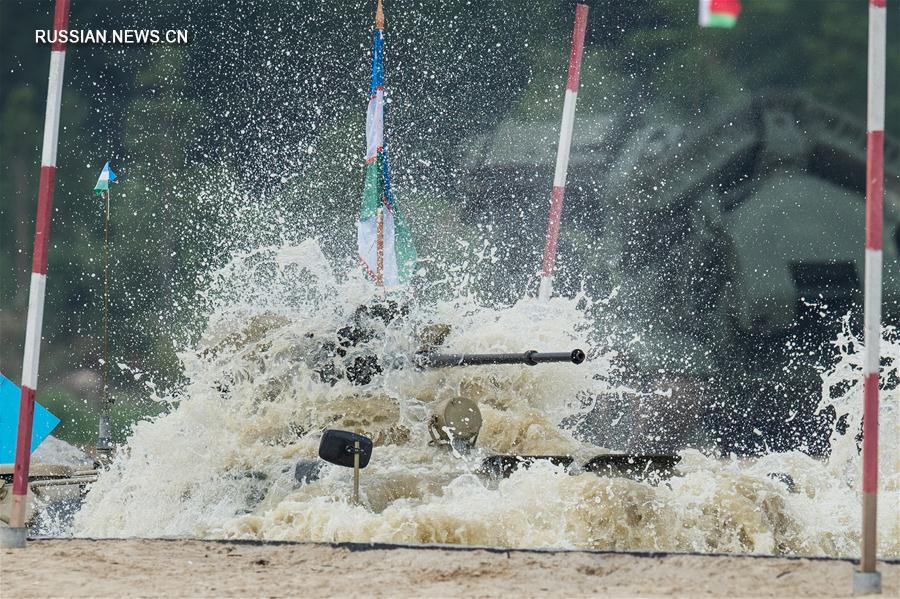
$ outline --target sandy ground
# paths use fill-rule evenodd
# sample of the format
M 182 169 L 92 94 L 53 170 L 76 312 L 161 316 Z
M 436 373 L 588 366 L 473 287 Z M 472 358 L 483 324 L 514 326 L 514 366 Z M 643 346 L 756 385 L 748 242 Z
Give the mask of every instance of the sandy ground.
M 190 540 L 68 540 L 31 540 L 26 550 L 0 550 L 0 572 L 2 597 L 129 597 L 133 596 L 198 597 L 412 597 L 535 597 L 539 596 L 688 597 L 834 597 L 851 595 L 853 563 L 841 560 L 689 555 L 647 555 L 623 553 L 511 551 L 471 548 L 388 546 L 355 544 L 253 543 Z M 900 560 L 881 564 L 884 597 L 896 597 L 900 591 Z

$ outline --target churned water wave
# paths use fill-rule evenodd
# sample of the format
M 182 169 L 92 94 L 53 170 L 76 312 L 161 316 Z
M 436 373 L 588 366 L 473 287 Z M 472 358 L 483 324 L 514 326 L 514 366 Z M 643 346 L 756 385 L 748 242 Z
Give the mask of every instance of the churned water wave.
M 570 454 L 579 462 L 610 449 L 583 443 L 564 425 L 581 412 L 604 409 L 603 397 L 612 391 L 611 356 L 591 351 L 584 365 L 490 366 L 432 370 L 415 369 L 408 359 L 419 348 L 418 335 L 431 323 L 446 323 L 452 329 L 442 349 L 451 352 L 489 352 L 591 348 L 595 304 L 589 297 L 555 298 L 546 306 L 529 297 L 509 306 L 488 307 L 462 291 L 445 300 L 410 299 L 408 315 L 377 327 L 376 337 L 352 350 L 379 355 L 386 371 L 363 386 L 341 379 L 323 380 L 323 364 L 339 358 L 322 349 L 350 319 L 358 306 L 377 299 L 371 285 L 358 274 L 336 274 L 315 241 L 270 247 L 235 256 L 198 299 L 208 307 L 202 339 L 179 355 L 188 384 L 176 393 L 159 399 L 171 405 L 164 415 L 138 423 L 108 469 L 92 487 L 70 533 L 79 537 L 182 537 L 477 544 L 494 546 L 851 555 L 858 551 L 860 522 L 860 459 L 854 432 L 859 430 L 861 343 L 846 330 L 838 336 L 839 359 L 823 375 L 821 407 L 832 406 L 845 420 L 847 433 L 833 433 L 831 457 L 819 460 L 800 452 L 774 453 L 753 459 L 723 458 L 692 449 L 683 451 L 675 477 L 649 482 L 571 472 L 544 462 L 496 481 L 476 472 L 482 458 L 491 453 Z M 900 342 L 895 330 L 885 327 L 885 385 L 881 413 L 880 554 L 900 556 L 898 419 Z M 315 458 L 322 429 L 341 428 L 366 433 L 376 441 L 372 461 L 362 474 L 362 505 L 351 504 L 352 471 L 336 466 L 324 465 L 317 480 L 303 484 L 294 476 L 297 462 Z M 434 403 L 460 395 L 479 401 L 484 423 L 474 452 L 463 456 L 430 444 L 427 422 Z

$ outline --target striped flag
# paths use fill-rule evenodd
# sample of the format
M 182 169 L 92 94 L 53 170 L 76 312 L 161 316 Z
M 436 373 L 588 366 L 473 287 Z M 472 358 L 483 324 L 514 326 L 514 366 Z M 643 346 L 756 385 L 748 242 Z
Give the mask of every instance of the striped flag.
M 740 0 L 699 0 L 699 24 L 703 27 L 710 27 L 731 28 L 735 26 L 738 17 L 742 9 Z
M 103 192 L 108 191 L 110 182 L 115 182 L 117 178 L 115 174 L 110 167 L 109 162 L 107 161 L 101 173 L 95 186 L 94 190 L 97 195 L 102 195 Z
M 417 257 L 411 234 L 391 189 L 391 184 L 387 145 L 384 134 L 384 71 L 383 62 L 384 48 L 383 27 L 378 23 L 374 34 L 372 72 L 366 126 L 367 148 L 363 194 L 357 226 L 359 258 L 373 280 L 385 287 L 397 287 L 408 283 L 414 269 Z

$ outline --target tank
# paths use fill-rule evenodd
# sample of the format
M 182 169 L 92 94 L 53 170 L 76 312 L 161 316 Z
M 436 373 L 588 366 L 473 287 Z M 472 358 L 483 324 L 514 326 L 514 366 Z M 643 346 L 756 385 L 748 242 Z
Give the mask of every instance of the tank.
M 597 337 L 620 352 L 621 380 L 644 394 L 613 398 L 579 427 L 595 443 L 615 442 L 624 449 L 668 452 L 689 444 L 710 444 L 741 453 L 800 448 L 815 454 L 825 452 L 833 415 L 815 413 L 821 385 L 810 355 L 825 358 L 846 314 L 853 330 L 861 331 L 861 285 L 864 274 L 866 123 L 800 95 L 767 93 L 694 123 L 667 122 L 658 115 L 577 115 L 558 258 L 557 291 L 569 295 L 584 285 L 595 299 L 614 298 L 597 315 Z M 493 268 L 511 272 L 490 290 L 507 302 L 536 289 L 559 124 L 506 121 L 490 134 L 468 141 L 463 163 L 468 174 L 463 195 L 479 220 L 493 219 L 496 238 L 512 244 Z M 885 141 L 884 322 L 900 318 L 900 143 L 888 136 Z M 639 419 L 638 415 L 656 411 L 659 417 Z

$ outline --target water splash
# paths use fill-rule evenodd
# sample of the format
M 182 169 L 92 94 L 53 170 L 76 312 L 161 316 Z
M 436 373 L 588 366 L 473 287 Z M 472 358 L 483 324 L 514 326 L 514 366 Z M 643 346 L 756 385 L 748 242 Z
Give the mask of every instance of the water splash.
M 695 450 L 683 451 L 678 475 L 660 484 L 566 472 L 564 468 L 542 463 L 497 482 L 475 473 L 481 456 L 492 453 L 572 454 L 578 462 L 605 450 L 580 441 L 559 425 L 578 412 L 604 408 L 587 400 L 609 392 L 610 355 L 592 355 L 584 365 L 501 366 L 419 371 L 408 363 L 422 328 L 437 321 L 452 326 L 444 347 L 451 352 L 512 351 L 590 347 L 593 303 L 588 297 L 554 298 L 547 307 L 527 298 L 505 307 L 484 307 L 458 282 L 463 273 L 450 268 L 427 294 L 448 299 L 410 301 L 410 314 L 387 324 L 373 320 L 376 335 L 347 354 L 375 352 L 389 368 L 367 385 L 323 380 L 322 370 L 342 367 L 341 358 L 322 349 L 351 318 L 356 307 L 377 298 L 371 285 L 355 272 L 336 274 L 314 240 L 295 245 L 273 246 L 239 254 L 212 277 L 200 300 L 207 317 L 202 339 L 180 354 L 188 384 L 170 397 L 169 413 L 136 424 L 126 446 L 93 486 L 73 525 L 76 536 L 185 536 L 336 541 L 436 542 L 526 547 L 563 547 L 849 555 L 857 551 L 860 519 L 859 462 L 853 431 L 858 430 L 860 346 L 846 329 L 836 343 L 841 357 L 823 376 L 823 402 L 848 415 L 846 434 L 834 433 L 830 460 L 817 460 L 799 452 L 772 454 L 753 460 L 711 458 Z M 885 395 L 882 409 L 881 518 L 880 553 L 900 555 L 897 411 L 900 340 L 895 329 L 885 329 Z M 322 428 L 347 428 L 371 435 L 377 442 L 373 460 L 363 474 L 362 506 L 350 505 L 351 471 L 326 465 L 315 483 L 298 484 L 293 472 L 298 461 L 314 458 Z M 478 400 L 485 420 L 475 454 L 461 458 L 428 443 L 427 422 L 431 404 L 459 394 Z M 456 293 L 440 293 L 442 284 Z

